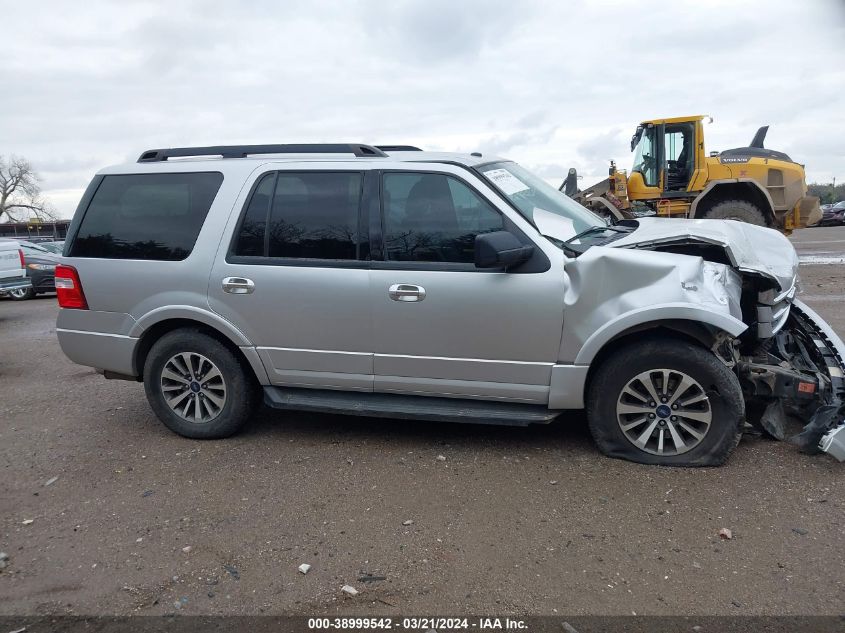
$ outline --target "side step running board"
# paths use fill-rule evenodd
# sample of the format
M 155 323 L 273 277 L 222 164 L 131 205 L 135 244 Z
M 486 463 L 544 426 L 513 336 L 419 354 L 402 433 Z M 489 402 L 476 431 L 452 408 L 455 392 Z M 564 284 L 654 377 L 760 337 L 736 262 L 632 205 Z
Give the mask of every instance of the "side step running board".
M 264 388 L 264 401 L 267 406 L 278 409 L 388 418 L 519 426 L 526 426 L 530 424 L 548 424 L 562 412 L 551 410 L 541 405 L 535 405 L 474 400 L 364 392 L 351 392 L 294 388 L 284 388 L 268 386 Z

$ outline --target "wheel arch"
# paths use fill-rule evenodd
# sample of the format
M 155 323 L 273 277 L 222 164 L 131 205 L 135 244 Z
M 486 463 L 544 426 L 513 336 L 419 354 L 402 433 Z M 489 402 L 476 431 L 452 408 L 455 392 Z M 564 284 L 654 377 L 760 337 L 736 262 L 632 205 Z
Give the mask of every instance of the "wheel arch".
M 689 214 L 691 218 L 702 217 L 710 208 L 726 200 L 744 200 L 752 203 L 760 209 L 769 225 L 775 225 L 777 221 L 773 201 L 769 192 L 756 181 L 749 178 L 738 178 L 736 179 L 722 179 L 711 181 L 692 203 Z
M 210 336 L 224 345 L 242 362 L 251 369 L 257 381 L 261 384 L 268 384 L 269 380 L 265 368 L 253 346 L 240 331 L 218 317 L 208 314 L 203 311 L 193 308 L 186 311 L 175 311 L 154 315 L 148 315 L 138 321 L 133 328 L 131 335 L 138 338 L 133 357 L 133 368 L 139 379 L 143 379 L 143 368 L 151 348 L 162 336 L 179 329 L 191 329 Z
M 591 365 L 601 351 L 624 336 L 650 330 L 661 329 L 680 333 L 700 342 L 712 341 L 719 332 L 724 332 L 733 337 L 737 337 L 749 327 L 738 318 L 702 307 L 685 303 L 667 303 L 630 311 L 604 324 L 590 335 L 577 352 L 572 364 L 579 365 Z

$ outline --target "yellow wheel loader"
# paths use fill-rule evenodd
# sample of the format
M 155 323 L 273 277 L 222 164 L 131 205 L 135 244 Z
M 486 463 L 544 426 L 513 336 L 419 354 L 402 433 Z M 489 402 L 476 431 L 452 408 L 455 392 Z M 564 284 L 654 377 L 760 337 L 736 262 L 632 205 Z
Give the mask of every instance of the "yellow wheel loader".
M 818 197 L 807 196 L 804 166 L 794 162 L 784 153 L 764 148 L 764 140 L 769 126 L 760 127 L 749 146 L 705 154 L 703 120 L 709 117 L 699 115 L 646 121 L 638 125 L 631 141 L 634 160 L 630 175 L 611 162 L 608 179 L 582 191 L 577 190 L 577 172 L 572 168 L 560 189 L 577 201 L 602 215 L 619 219 L 655 214 L 662 217 L 733 219 L 778 229 L 785 233 L 814 224 L 822 218 Z

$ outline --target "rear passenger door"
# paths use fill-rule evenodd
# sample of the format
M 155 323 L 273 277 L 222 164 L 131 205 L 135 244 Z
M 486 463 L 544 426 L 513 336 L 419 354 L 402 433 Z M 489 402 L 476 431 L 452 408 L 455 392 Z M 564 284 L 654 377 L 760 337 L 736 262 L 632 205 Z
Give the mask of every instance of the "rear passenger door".
M 258 175 L 247 195 L 240 198 L 239 213 L 234 213 L 226 234 L 231 236 L 216 259 L 209 285 L 210 307 L 233 323 L 255 344 L 273 384 L 302 387 L 372 391 L 372 315 L 368 299 L 368 269 L 369 247 L 367 238 L 365 204 L 375 183 L 366 171 L 322 170 L 270 170 Z

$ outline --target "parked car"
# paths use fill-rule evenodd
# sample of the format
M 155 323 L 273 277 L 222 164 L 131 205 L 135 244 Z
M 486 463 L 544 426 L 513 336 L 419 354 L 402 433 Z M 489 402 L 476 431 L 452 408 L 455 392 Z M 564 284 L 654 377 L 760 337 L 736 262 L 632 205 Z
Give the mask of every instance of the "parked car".
M 845 201 L 842 201 L 828 206 L 822 210 L 822 218 L 816 226 L 832 226 L 845 224 Z
M 56 241 L 47 241 L 39 243 L 37 245 L 53 254 L 57 255 L 61 255 L 64 247 L 64 240 L 58 240 Z
M 17 239 L 30 243 L 34 243 L 40 245 L 44 243 L 50 243 L 56 241 L 56 238 L 52 236 L 29 236 L 25 237 L 17 238 Z
M 10 292 L 25 290 L 31 286 L 31 282 L 26 275 L 24 256 L 17 241 L 9 239 L 0 238 L 0 297 Z
M 99 369 L 105 377 L 142 381 L 150 405 L 165 426 L 188 438 L 221 438 L 243 427 L 262 397 L 269 407 L 393 418 L 522 425 L 551 422 L 567 410 L 585 408 L 594 441 L 605 454 L 655 465 L 721 465 L 738 443 L 746 417 L 775 436 L 784 437 L 786 410 L 809 420 L 797 442 L 807 450 L 842 446 L 845 345 L 822 318 L 796 298 L 798 259 L 789 241 L 777 231 L 734 221 L 638 218 L 610 225 L 514 162 L 491 156 L 423 152 L 408 146 L 326 145 L 270 145 L 148 150 L 135 163 L 102 169 L 86 190 L 68 232 L 66 255 L 56 270 L 59 342 L 70 360 Z
M 24 300 L 34 298 L 37 294 L 55 292 L 55 269 L 60 259 L 43 245 L 23 241 L 19 243 L 24 258 L 26 274 L 30 281 L 29 287 L 15 289 L 8 291 L 8 296 L 15 300 Z

